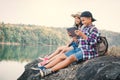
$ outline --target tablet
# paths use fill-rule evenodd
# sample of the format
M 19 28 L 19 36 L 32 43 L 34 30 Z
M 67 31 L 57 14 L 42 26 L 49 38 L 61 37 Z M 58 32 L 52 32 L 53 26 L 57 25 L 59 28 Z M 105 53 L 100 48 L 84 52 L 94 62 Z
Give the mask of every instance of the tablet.
M 72 37 L 78 36 L 75 34 L 75 30 L 79 30 L 75 27 L 70 27 L 72 28 L 67 28 L 67 30 L 70 34 L 68 35 Z

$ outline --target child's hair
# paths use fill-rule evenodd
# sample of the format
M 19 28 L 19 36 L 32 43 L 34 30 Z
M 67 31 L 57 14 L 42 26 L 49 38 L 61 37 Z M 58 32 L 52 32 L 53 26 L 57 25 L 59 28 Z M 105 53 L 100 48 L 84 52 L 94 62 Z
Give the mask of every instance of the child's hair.
M 83 25 L 81 21 L 79 22 L 81 23 L 79 25 L 77 24 L 75 22 L 75 26 L 77 27 L 77 30 L 79 26 L 80 25 L 81 27 Z

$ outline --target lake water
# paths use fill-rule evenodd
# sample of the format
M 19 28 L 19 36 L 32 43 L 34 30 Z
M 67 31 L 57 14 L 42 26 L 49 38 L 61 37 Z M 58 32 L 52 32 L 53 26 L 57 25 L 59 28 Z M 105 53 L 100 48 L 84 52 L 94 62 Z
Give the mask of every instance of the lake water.
M 39 56 L 43 56 L 48 54 L 54 51 L 57 47 L 58 46 L 21 46 L 5 45 L 0 45 L 0 80 L 17 80 L 17 78 L 21 75 L 24 70 L 24 66 L 29 62 L 32 60 L 33 60 L 39 57 Z

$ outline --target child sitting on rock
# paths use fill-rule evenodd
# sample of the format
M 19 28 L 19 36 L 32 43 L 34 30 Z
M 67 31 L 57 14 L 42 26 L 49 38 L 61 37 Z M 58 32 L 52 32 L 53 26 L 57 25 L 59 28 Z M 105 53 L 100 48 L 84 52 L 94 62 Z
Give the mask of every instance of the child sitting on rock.
M 90 31 L 92 27 L 93 27 L 95 26 L 91 23 L 95 21 L 96 21 L 93 17 L 91 13 L 92 12 L 86 11 L 85 11 L 81 13 L 80 18 L 82 22 L 83 26 L 82 26 L 81 30 L 75 30 L 76 35 L 81 37 L 78 39 L 74 39 L 74 41 L 78 41 L 79 43 L 78 47 L 76 47 L 76 48 L 69 51 L 64 54 L 62 54 L 49 63 L 44 66 L 43 66 L 36 68 L 32 68 L 35 72 L 36 70 L 37 75 L 35 76 L 39 76 L 43 77 L 52 73 L 66 67 L 67 66 L 73 62 L 82 60 L 86 60 L 94 58 L 98 56 L 98 54 L 95 48 L 95 43 L 96 45 L 99 35 L 99 33 L 97 28 L 92 29 L 92 31 Z

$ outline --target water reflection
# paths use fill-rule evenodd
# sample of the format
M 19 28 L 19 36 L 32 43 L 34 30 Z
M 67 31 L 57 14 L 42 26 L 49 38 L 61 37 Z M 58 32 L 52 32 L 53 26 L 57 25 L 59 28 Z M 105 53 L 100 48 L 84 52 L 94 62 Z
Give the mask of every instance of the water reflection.
M 21 61 L 28 60 L 32 60 L 38 57 L 39 56 L 45 55 L 50 53 L 54 51 L 55 50 L 57 46 L 21 46 L 7 45 L 0 45 L 0 61 L 3 60 L 8 60 Z
M 33 60 L 39 57 L 40 56 L 42 56 L 48 54 L 52 52 L 56 49 L 57 46 L 22 46 L 6 45 L 0 45 L 0 80 L 17 80 L 18 77 L 23 73 L 25 64 L 29 63 L 27 62 Z

